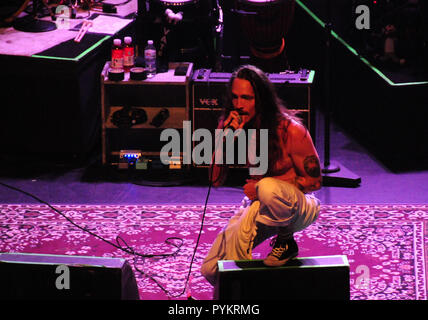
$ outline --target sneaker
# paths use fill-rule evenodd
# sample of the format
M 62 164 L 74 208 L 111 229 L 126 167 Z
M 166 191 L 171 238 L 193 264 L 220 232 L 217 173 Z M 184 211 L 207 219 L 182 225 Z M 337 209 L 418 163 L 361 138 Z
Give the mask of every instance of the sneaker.
M 298 254 L 298 247 L 293 237 L 285 240 L 280 239 L 277 237 L 272 240 L 271 245 L 273 247 L 271 253 L 263 260 L 264 265 L 273 267 L 282 266 L 287 263 L 290 259 L 295 258 Z

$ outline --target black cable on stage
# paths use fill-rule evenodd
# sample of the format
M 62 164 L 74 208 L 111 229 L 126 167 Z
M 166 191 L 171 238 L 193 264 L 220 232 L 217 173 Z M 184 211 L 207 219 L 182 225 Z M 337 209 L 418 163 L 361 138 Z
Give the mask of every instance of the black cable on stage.
M 77 224 L 71 219 L 55 208 L 47 202 L 43 200 L 32 194 L 20 189 L 9 185 L 2 182 L 0 182 L 0 186 L 1 185 L 5 187 L 22 193 L 32 198 L 41 203 L 47 205 L 51 209 L 66 219 L 70 223 L 74 226 L 88 233 L 98 239 L 103 241 L 112 246 L 129 254 L 130 254 L 145 258 L 162 257 L 175 256 L 183 244 L 183 239 L 176 237 L 170 237 L 165 240 L 166 243 L 173 246 L 177 248 L 176 252 L 165 254 L 141 254 L 135 251 L 128 245 L 124 239 L 119 236 L 116 237 L 116 244 L 104 238 L 81 226 Z M 181 244 L 177 245 L 171 242 L 170 240 L 181 240 Z M 123 241 L 125 247 L 120 245 L 119 241 Z
M 191 260 L 188 272 L 183 290 L 177 295 L 173 295 L 170 293 L 152 276 L 141 270 L 136 265 L 135 256 L 142 258 L 168 257 L 177 255 L 185 241 L 181 238 L 177 237 L 170 237 L 165 240 L 166 243 L 177 248 L 175 252 L 167 254 L 142 254 L 135 252 L 133 248 L 128 245 L 124 239 L 119 236 L 116 237 L 116 244 L 104 238 L 77 224 L 71 219 L 69 218 L 60 211 L 52 206 L 47 202 L 25 191 L 1 182 L 0 185 L 24 194 L 47 206 L 59 214 L 74 226 L 105 242 L 114 247 L 134 256 L 134 266 L 135 270 L 148 277 L 157 284 L 160 289 L 166 294 L 173 297 L 179 297 L 185 293 L 187 288 L 191 273 L 194 260 L 200 240 L 203 229 L 207 206 L 212 186 L 213 171 L 215 159 L 215 152 L 217 149 L 219 143 L 224 141 L 220 138 L 217 143 L 209 170 L 209 184 L 204 206 L 204 210 L 202 215 L 201 224 L 195 247 Z M 182 242 L 178 245 L 174 244 L 171 240 L 178 240 Z M 119 241 L 122 241 L 125 246 L 120 245 Z
M 212 161 L 210 169 L 211 170 L 209 178 L 209 183 L 207 195 L 205 201 L 203 214 L 202 215 L 201 224 L 198 236 L 193 254 L 191 260 L 188 273 L 183 291 L 181 292 L 180 296 L 185 293 L 190 277 L 192 268 L 192 267 L 199 243 L 200 239 L 203 229 L 206 212 L 208 200 L 209 200 L 209 196 L 212 188 L 212 184 L 213 166 L 214 162 Z
M 64 214 L 59 210 L 54 207 L 47 202 L 30 193 L 16 187 L 7 184 L 0 181 L 0 185 L 13 190 L 24 194 L 32 198 L 41 203 L 47 205 L 51 209 L 66 219 L 70 223 L 74 226 L 83 231 L 88 233 L 98 239 L 105 242 L 110 245 L 124 252 L 134 256 L 134 268 L 135 266 L 135 257 L 144 258 L 157 258 L 172 257 L 177 255 L 181 248 L 184 242 L 183 238 L 175 237 L 168 237 L 165 241 L 165 243 L 172 246 L 176 248 L 176 251 L 172 253 L 160 254 L 143 254 L 136 252 L 133 248 L 129 246 L 123 238 L 119 236 L 116 237 L 116 244 L 104 238 L 81 226 L 77 224 L 71 219 Z M 137 268 L 135 269 L 144 275 L 146 275 L 158 285 L 162 291 L 163 291 L 168 295 L 170 295 L 168 291 L 161 286 L 158 281 L 151 276 Z M 178 240 L 181 242 L 179 244 L 175 244 L 172 240 Z M 120 241 L 122 241 L 124 246 L 120 245 Z M 184 293 L 186 288 L 184 288 L 183 293 Z
M 187 286 L 191 273 L 192 266 L 194 261 L 194 258 L 196 254 L 200 239 L 203 229 L 205 217 L 206 213 L 207 205 L 212 187 L 213 181 L 212 182 L 213 177 L 215 158 L 216 151 L 219 146 L 220 142 L 223 143 L 223 139 L 218 139 L 217 144 L 216 144 L 214 149 L 214 153 L 212 157 L 211 164 L 209 170 L 209 182 L 208 189 L 204 205 L 204 210 L 202 215 L 201 224 L 199 232 L 194 251 L 192 257 L 188 273 L 183 291 L 181 292 L 179 296 L 181 296 L 186 290 Z M 217 177 L 216 181 L 221 178 L 221 173 L 220 171 L 219 177 Z

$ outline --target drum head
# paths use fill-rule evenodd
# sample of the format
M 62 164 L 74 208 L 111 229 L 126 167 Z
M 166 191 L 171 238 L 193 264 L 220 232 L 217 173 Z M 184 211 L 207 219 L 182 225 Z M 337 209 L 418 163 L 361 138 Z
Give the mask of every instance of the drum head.
M 11 23 L 27 6 L 30 0 L 2 0 L 0 3 L 0 24 L 9 23 Z
M 275 57 L 279 55 L 283 52 L 285 45 L 285 38 L 293 18 L 295 4 L 294 0 L 239 0 L 239 8 L 243 14 L 240 15 L 241 27 L 249 42 L 253 55 L 267 59 L 271 57 Z

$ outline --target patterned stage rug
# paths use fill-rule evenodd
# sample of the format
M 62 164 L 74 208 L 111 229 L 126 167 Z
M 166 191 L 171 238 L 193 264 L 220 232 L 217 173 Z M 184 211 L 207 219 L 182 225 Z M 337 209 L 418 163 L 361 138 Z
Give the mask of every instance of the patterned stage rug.
M 100 236 L 113 242 L 119 236 L 139 254 L 166 254 L 176 252 L 176 247 L 164 242 L 169 236 L 182 239 L 171 240 L 176 246 L 182 242 L 180 250 L 173 256 L 138 259 L 110 245 L 79 229 L 45 205 L 0 205 L 0 252 L 18 252 L 90 256 L 121 257 L 126 258 L 134 269 L 141 300 L 186 299 L 186 294 L 183 290 L 200 228 L 203 206 L 183 205 L 57 205 L 53 206 L 75 222 Z M 427 235 L 428 205 L 323 205 L 318 220 L 305 230 L 296 234 L 295 238 L 299 246 L 299 256 L 333 255 L 342 254 L 347 256 L 350 263 L 351 300 L 423 300 L 427 298 L 425 255 L 428 241 Z M 238 207 L 230 205 L 208 205 L 203 231 L 193 265 L 189 286 L 191 295 L 197 299 L 211 299 L 213 289 L 200 274 L 201 263 L 216 235 Z M 253 258 L 263 258 L 270 250 L 269 239 L 254 250 Z

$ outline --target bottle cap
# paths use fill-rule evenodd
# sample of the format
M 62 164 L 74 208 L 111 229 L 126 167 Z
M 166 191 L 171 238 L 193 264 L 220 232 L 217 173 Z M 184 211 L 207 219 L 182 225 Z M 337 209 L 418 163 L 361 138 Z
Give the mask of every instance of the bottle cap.
M 151 45 L 153 45 L 153 40 L 148 40 L 148 44 Z
M 116 46 L 120 46 L 121 44 L 121 39 L 114 39 L 113 44 Z
M 132 40 L 132 38 L 128 36 L 124 38 L 124 42 L 127 44 L 131 44 Z

